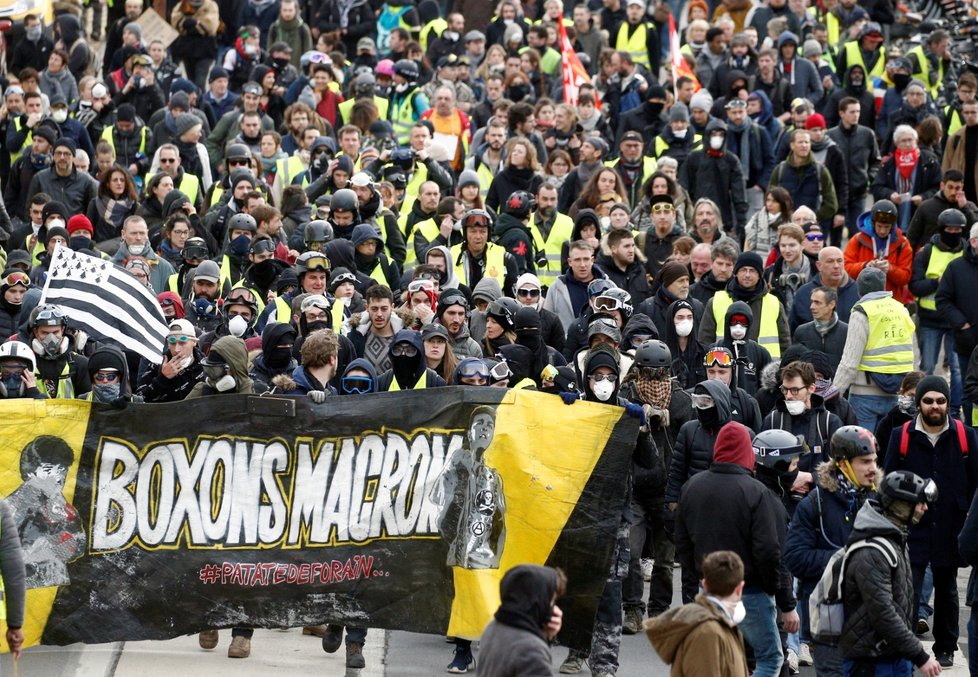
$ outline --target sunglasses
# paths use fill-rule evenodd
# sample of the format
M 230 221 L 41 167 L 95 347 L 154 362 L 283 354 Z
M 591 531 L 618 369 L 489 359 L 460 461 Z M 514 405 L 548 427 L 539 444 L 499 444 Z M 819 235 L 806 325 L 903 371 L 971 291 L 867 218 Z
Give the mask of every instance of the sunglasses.
M 607 381 L 614 384 L 617 380 L 617 375 L 613 373 L 607 374 L 594 374 L 590 375 L 591 379 L 596 382 L 600 382 Z
M 370 377 L 352 376 L 341 378 L 341 385 L 344 392 L 355 394 L 366 394 L 372 392 L 373 381 Z
M 30 279 L 27 274 L 20 272 L 13 272 L 4 277 L 2 281 L 3 284 L 9 287 L 19 284 L 26 287 L 30 287 Z
M 519 289 L 517 292 L 518 296 L 528 298 L 535 298 L 539 297 L 541 293 L 539 289 L 531 288 L 529 289 Z
M 246 167 L 250 166 L 250 162 L 246 159 L 235 159 L 227 161 L 228 167 Z
M 657 203 L 651 206 L 652 213 L 658 213 L 671 212 L 675 211 L 674 205 L 667 203 Z
M 174 158 L 160 158 L 159 160 L 160 164 L 169 164 L 176 163 L 177 160 Z
M 412 357 L 417 355 L 418 351 L 416 347 L 409 343 L 398 343 L 391 347 L 391 355 L 399 357 L 403 356 L 406 357 Z
M 174 345 L 178 343 L 185 344 L 192 340 L 196 340 L 190 337 L 185 335 L 179 336 L 167 336 L 167 344 Z
M 94 376 L 94 380 L 98 383 L 109 383 L 114 382 L 119 380 L 119 373 L 96 373 Z
M 935 398 L 925 397 L 921 399 L 922 403 L 929 406 L 934 405 L 943 405 L 947 404 L 947 398 L 941 397 Z
M 806 239 L 811 242 L 820 241 L 824 241 L 824 234 L 818 233 L 810 233 L 806 235 Z
M 711 350 L 705 355 L 704 364 L 707 367 L 716 366 L 727 367 L 731 367 L 733 363 L 733 358 L 728 352 L 719 350 Z

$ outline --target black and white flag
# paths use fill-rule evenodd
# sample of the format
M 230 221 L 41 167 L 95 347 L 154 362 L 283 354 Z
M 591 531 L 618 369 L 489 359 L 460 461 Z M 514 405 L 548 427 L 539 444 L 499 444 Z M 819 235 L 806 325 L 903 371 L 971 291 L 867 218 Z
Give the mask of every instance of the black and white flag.
M 162 351 L 168 331 L 168 326 L 157 301 L 149 289 L 122 268 L 110 262 L 96 257 L 78 253 L 67 247 L 59 245 L 53 255 L 40 303 L 51 303 L 65 308 L 71 327 L 83 330 L 96 341 L 111 343 L 124 350 L 137 353 L 152 363 L 162 363 Z

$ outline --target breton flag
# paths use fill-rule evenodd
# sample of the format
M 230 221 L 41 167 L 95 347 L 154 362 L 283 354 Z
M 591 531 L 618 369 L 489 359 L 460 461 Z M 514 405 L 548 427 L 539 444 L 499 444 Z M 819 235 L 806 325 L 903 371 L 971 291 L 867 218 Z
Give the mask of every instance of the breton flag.
M 558 23 L 559 33 L 562 69 L 563 98 L 565 103 L 577 106 L 580 85 L 591 81 L 587 72 L 573 48 L 562 21 Z M 596 98 L 596 107 L 600 109 L 600 101 Z
M 678 33 L 673 15 L 669 15 L 669 26 L 670 48 L 672 64 L 672 70 L 674 87 L 679 78 L 684 76 L 692 79 L 694 83 L 694 91 L 701 89 L 701 85 L 692 69 L 691 69 L 682 53 Z
M 100 258 L 78 253 L 67 247 L 58 245 L 53 255 L 42 295 L 41 303 L 52 303 L 64 308 L 73 327 L 81 329 L 97 341 L 110 343 L 124 350 L 137 353 L 152 363 L 160 364 L 168 328 L 157 300 L 147 288 L 122 268 Z

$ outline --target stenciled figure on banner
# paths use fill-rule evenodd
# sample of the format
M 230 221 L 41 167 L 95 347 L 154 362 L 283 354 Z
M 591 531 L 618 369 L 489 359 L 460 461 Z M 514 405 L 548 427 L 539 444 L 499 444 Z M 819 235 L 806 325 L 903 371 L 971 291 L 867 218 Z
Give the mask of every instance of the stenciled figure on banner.
M 30 589 L 69 584 L 67 564 L 85 553 L 86 538 L 79 514 L 62 493 L 67 475 L 73 461 L 73 452 L 63 440 L 50 434 L 37 437 L 25 446 L 20 455 L 20 472 L 23 483 L 6 499 L 13 512 L 23 548 L 26 571 L 26 587 Z
M 431 493 L 432 502 L 442 507 L 438 525 L 443 538 L 449 545 L 446 565 L 467 569 L 498 569 L 505 541 L 505 504 L 502 479 L 495 469 L 486 464 L 485 457 L 494 435 L 495 423 L 495 410 L 481 405 L 473 410 L 466 439 L 467 443 L 453 455 Z

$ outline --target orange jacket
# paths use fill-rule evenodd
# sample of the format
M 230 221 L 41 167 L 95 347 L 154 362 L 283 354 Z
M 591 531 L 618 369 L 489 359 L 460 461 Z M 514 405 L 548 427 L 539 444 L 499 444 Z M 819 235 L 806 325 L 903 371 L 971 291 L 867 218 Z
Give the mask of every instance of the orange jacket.
M 890 266 L 886 276 L 886 290 L 893 292 L 894 298 L 904 303 L 912 302 L 912 296 L 907 288 L 912 272 L 913 255 L 912 246 L 899 228 L 895 227 L 896 236 L 892 239 L 885 257 Z M 844 266 L 847 273 L 851 278 L 856 279 L 867 263 L 877 258 L 873 243 L 873 238 L 865 232 L 861 232 L 850 238 L 844 253 Z

